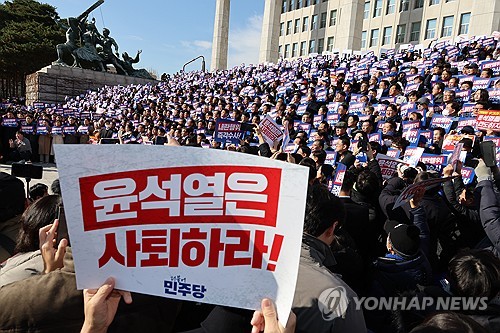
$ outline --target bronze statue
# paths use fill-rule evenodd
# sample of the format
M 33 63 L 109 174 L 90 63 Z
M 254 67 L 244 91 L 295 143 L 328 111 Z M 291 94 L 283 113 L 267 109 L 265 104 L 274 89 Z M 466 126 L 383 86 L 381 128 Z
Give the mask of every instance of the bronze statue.
M 56 17 L 53 18 L 56 23 L 61 27 L 66 30 L 66 43 L 57 45 L 56 50 L 57 48 L 58 59 L 52 64 L 57 65 L 63 65 L 69 66 L 69 64 L 64 61 L 64 56 L 70 55 L 73 57 L 73 61 L 72 65 L 77 67 L 78 62 L 73 53 L 78 47 L 77 42 L 77 38 L 81 45 L 82 43 L 82 37 L 85 31 L 85 22 L 88 16 L 93 10 L 97 8 L 104 3 L 104 0 L 98 0 L 90 7 L 80 15 L 76 18 L 71 17 L 67 19 L 68 25 L 63 25 L 65 24 L 59 22 Z
M 67 30 L 66 33 L 66 42 L 63 44 L 59 44 L 56 46 L 58 57 L 58 59 L 52 64 L 57 65 L 64 65 L 69 66 L 64 60 L 65 55 L 71 55 L 74 61 L 73 64 L 76 64 L 76 59 L 72 52 L 77 48 L 76 39 L 79 35 L 78 28 L 78 21 L 74 18 L 67 18 L 68 24 L 67 26 L 61 23 L 56 20 L 57 24 L 61 27 Z
M 125 69 L 129 76 L 137 77 L 141 78 L 150 79 L 154 79 L 151 75 L 147 70 L 143 69 L 139 69 L 137 70 L 133 68 L 133 64 L 138 63 L 139 61 L 139 56 L 142 52 L 142 50 L 139 50 L 135 58 L 131 58 L 128 54 L 127 52 L 123 52 L 122 55 L 122 60 L 120 61 L 123 68 Z
M 108 28 L 103 28 L 103 37 L 100 42 L 103 49 L 100 55 L 103 60 L 104 64 L 111 64 L 117 69 L 117 73 L 127 75 L 129 74 L 124 70 L 119 61 L 118 45 L 113 38 L 109 36 L 110 32 Z M 113 52 L 113 46 L 115 48 L 116 56 Z
M 73 55 L 75 59 L 76 67 L 82 67 L 81 62 L 85 61 L 93 64 L 93 69 L 105 71 L 103 60 L 96 49 L 96 45 L 100 42 L 101 36 L 95 26 L 95 18 L 92 22 L 87 22 L 86 26 L 86 30 L 82 36 L 83 46 L 73 51 Z
M 149 79 L 154 79 L 145 69 L 135 70 L 132 65 L 139 62 L 139 56 L 142 51 L 138 52 L 135 58 L 131 58 L 125 51 L 122 55 L 123 60 L 119 59 L 118 45 L 114 39 L 110 35 L 109 29 L 104 28 L 101 36 L 95 25 L 95 18 L 91 21 L 87 21 L 88 15 L 102 4 L 105 0 L 99 0 L 76 18 L 67 18 L 68 26 L 60 22 L 55 17 L 54 19 L 58 25 L 66 30 L 66 43 L 57 45 L 58 58 L 52 65 L 70 66 L 103 71 L 107 70 L 106 65 L 111 64 L 115 67 L 117 73 L 120 74 Z M 67 62 L 70 56 L 74 59 L 71 63 Z

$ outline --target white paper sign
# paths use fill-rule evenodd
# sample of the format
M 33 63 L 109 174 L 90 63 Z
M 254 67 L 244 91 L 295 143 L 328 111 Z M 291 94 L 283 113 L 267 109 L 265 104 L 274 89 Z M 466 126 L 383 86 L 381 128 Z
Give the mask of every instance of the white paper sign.
M 74 257 L 78 289 L 97 288 L 110 276 L 116 278 L 116 288 L 141 293 L 179 299 L 250 309 L 258 309 L 262 298 L 268 297 L 276 300 L 279 318 L 286 320 L 292 304 L 298 272 L 307 186 L 308 169 L 304 167 L 246 154 L 206 149 L 181 147 L 129 145 L 56 145 L 55 149 L 70 239 Z
M 266 115 L 259 125 L 260 130 L 266 142 L 272 147 L 274 144 L 274 142 L 282 138 L 283 136 L 283 132 L 281 129 L 280 125 L 279 125 L 268 115 Z

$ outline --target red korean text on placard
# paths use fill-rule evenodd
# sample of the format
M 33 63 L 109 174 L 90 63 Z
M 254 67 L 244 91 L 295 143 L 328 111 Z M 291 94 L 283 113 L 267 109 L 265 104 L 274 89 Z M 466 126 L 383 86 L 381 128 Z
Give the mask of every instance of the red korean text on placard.
M 96 230 L 122 226 L 161 224 L 192 223 L 231 223 L 276 226 L 276 222 L 281 176 L 281 170 L 276 168 L 232 166 L 199 166 L 140 170 L 79 178 L 81 196 L 84 231 Z
M 132 230 L 111 232 L 105 234 L 105 248 L 98 262 L 100 268 L 112 261 L 126 267 L 168 267 L 175 268 L 180 266 L 195 267 L 205 265 L 210 268 L 238 266 L 245 266 L 257 269 L 265 269 L 271 271 L 275 271 L 284 239 L 283 235 L 275 234 L 272 241 L 267 244 L 265 239 L 266 231 L 260 230 L 227 229 L 215 228 L 207 230 L 194 227 L 184 231 L 176 228 L 170 229 L 144 230 L 140 231 Z M 125 233 L 125 244 L 121 246 L 117 243 L 117 233 Z M 268 253 L 267 260 L 263 259 Z

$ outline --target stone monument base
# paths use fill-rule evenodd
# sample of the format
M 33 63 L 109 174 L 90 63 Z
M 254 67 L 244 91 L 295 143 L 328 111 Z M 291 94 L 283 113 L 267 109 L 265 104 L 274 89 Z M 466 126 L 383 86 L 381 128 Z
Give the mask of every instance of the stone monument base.
M 131 84 L 138 84 L 157 83 L 158 81 L 96 71 L 55 65 L 50 65 L 26 77 L 26 105 L 33 105 L 34 102 L 53 103 L 64 103 L 66 96 L 75 97 L 85 93 L 89 90 L 95 90 L 104 86 L 113 86 L 120 85 L 125 86 Z

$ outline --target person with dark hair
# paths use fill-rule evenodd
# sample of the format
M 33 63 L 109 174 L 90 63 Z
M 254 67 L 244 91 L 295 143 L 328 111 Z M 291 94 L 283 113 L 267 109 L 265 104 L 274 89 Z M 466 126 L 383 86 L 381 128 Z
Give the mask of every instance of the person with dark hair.
M 324 148 L 325 144 L 323 140 L 320 139 L 316 139 L 312 144 L 310 148 L 311 150 L 311 152 L 322 150 L 324 150 Z
M 447 204 L 451 212 L 456 219 L 458 227 L 460 231 L 460 237 L 456 240 L 462 242 L 461 247 L 467 247 L 474 248 L 486 235 L 482 227 L 478 210 L 474 202 L 474 193 L 475 183 L 470 184 L 466 187 L 463 182 L 462 177 L 456 177 L 455 179 L 447 181 L 443 183 L 443 193 Z M 461 175 L 462 165 L 462 161 L 457 161 L 455 166 L 448 164 L 443 170 L 443 177 L 448 177 Z
M 44 270 L 44 265 L 40 250 L 39 237 L 39 230 L 40 228 L 53 223 L 57 215 L 57 208 L 61 202 L 59 196 L 49 195 L 41 198 L 29 206 L 23 214 L 20 220 L 21 228 L 17 237 L 15 251 L 17 254 L 10 258 L 4 263 L 0 265 L 0 286 L 4 285 L 30 277 L 32 275 L 41 274 Z
M 311 154 L 311 149 L 306 145 L 300 145 L 297 149 L 297 154 L 301 155 L 304 158 L 309 157 Z
M 336 157 L 336 161 L 341 163 L 345 165 L 349 168 L 353 165 L 354 165 L 355 160 L 355 156 L 353 154 L 349 149 L 350 145 L 350 139 L 347 137 L 339 137 L 336 142 L 335 149 L 337 153 Z
M 48 186 L 44 184 L 40 183 L 38 183 L 30 187 L 29 192 L 30 198 L 32 201 L 36 201 L 36 200 L 48 195 Z
M 15 140 L 10 139 L 9 142 L 10 150 L 10 154 L 9 159 L 14 162 L 23 161 L 31 161 L 32 151 L 31 144 L 29 140 L 25 136 L 23 132 L 17 130 Z
M 61 192 L 59 178 L 56 178 L 52 183 L 50 189 L 52 193 L 52 194 L 61 196 Z
M 431 90 L 433 104 L 436 105 L 442 104 L 443 102 L 443 94 L 445 86 L 446 85 L 442 82 L 436 82 L 432 87 L 432 92 Z
M 378 297 L 396 296 L 401 293 L 411 291 L 417 291 L 417 285 L 428 285 L 432 283 L 432 270 L 429 262 L 425 254 L 429 249 L 429 229 L 427 225 L 425 211 L 420 204 L 426 190 L 420 189 L 410 201 L 411 211 L 411 218 L 409 224 L 395 220 L 387 220 L 384 227 L 388 235 L 386 243 L 387 251 L 386 255 L 377 259 L 374 263 L 369 280 L 371 286 L 368 295 Z M 378 310 L 366 314 L 368 328 L 378 332 L 390 331 L 387 325 L 390 312 Z
M 367 264 L 372 261 L 373 253 L 376 248 L 377 235 L 375 229 L 375 225 L 370 223 L 369 216 L 370 213 L 368 207 L 354 202 L 351 198 L 351 192 L 356 179 L 356 174 L 349 169 L 345 173 L 344 178 L 340 192 L 338 196 L 345 208 L 346 212 L 346 216 L 344 224 L 338 230 L 334 249 L 334 253 L 338 261 L 342 261 L 343 256 L 350 259 L 344 263 L 335 267 L 345 267 L 350 268 L 339 271 L 335 268 L 331 269 L 341 274 L 346 282 L 358 292 L 363 291 L 363 264 Z
M 326 152 L 323 150 L 316 150 L 312 152 L 311 157 L 315 162 L 316 163 L 316 167 L 317 169 L 322 165 L 323 165 L 326 159 Z
M 445 332 L 462 333 L 488 333 L 488 331 L 477 322 L 462 314 L 451 312 L 447 312 L 437 313 L 428 318 L 421 324 L 410 331 L 410 333 L 441 333 Z
M 354 309 L 354 302 L 352 298 L 357 296 L 349 286 L 336 275 L 329 271 L 325 266 L 333 266 L 336 262 L 335 258 L 329 247 L 335 241 L 335 232 L 342 224 L 345 218 L 345 210 L 340 200 L 321 185 L 314 185 L 309 188 L 307 198 L 304 225 L 304 231 L 297 283 L 292 309 L 297 317 L 297 332 L 366 332 L 363 311 Z M 337 288 L 339 292 L 339 306 L 333 312 L 319 294 L 330 288 Z M 325 321 L 325 315 L 329 317 Z
M 308 157 L 304 157 L 298 164 L 309 168 L 308 181 L 310 185 L 312 185 L 316 179 L 317 175 L 316 164 L 314 160 L 312 158 Z

